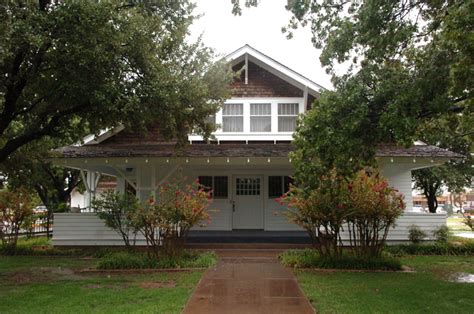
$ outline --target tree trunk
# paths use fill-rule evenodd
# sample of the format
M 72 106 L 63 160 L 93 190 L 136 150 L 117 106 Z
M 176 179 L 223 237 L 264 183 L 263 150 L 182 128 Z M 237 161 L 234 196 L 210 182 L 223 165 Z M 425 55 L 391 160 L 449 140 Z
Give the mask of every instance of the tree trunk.
M 436 213 L 436 211 L 438 207 L 438 203 L 436 195 L 436 193 L 426 193 L 425 195 L 427 199 L 429 211 L 431 213 Z

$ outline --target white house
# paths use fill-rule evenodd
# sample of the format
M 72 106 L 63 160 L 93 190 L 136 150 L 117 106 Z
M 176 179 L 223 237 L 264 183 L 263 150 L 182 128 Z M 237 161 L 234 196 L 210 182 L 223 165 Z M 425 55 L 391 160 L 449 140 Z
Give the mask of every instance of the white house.
M 241 77 L 232 83 L 232 97 L 214 117 L 216 123 L 222 127 L 215 132 L 216 142 L 205 143 L 199 135 L 189 135 L 189 144 L 176 156 L 174 143 L 165 142 L 160 135 L 158 127 L 152 127 L 146 136 L 119 128 L 105 132 L 96 138 L 92 137 L 83 145 L 64 147 L 58 150 L 59 156 L 54 159 L 57 165 L 83 170 L 89 192 L 84 206 L 88 207 L 97 187 L 98 177 L 103 174 L 117 177 L 117 190 L 123 192 L 127 189 L 135 192 L 138 198 L 144 200 L 154 193 L 157 185 L 174 176 L 181 174 L 192 180 L 196 178 L 214 190 L 212 208 L 219 209 L 213 215 L 211 222 L 200 234 L 221 236 L 248 230 L 259 231 L 263 242 L 266 235 L 285 234 L 287 238 L 301 233 L 301 229 L 276 213 L 285 209 L 274 200 L 286 191 L 291 180 L 292 168 L 288 154 L 293 149 L 291 141 L 298 114 L 304 114 L 322 90 L 321 86 L 246 44 L 226 57 L 236 71 L 242 69 Z M 407 240 L 407 225 L 416 224 L 428 232 L 445 223 L 445 215 L 412 213 L 411 170 L 438 165 L 455 156 L 452 152 L 429 145 L 415 145 L 409 148 L 385 145 L 377 147 L 377 158 L 382 174 L 388 179 L 390 184 L 404 194 L 408 208 L 388 237 L 393 241 Z M 121 245 L 121 240 L 114 232 L 106 229 L 93 213 L 56 214 L 53 239 L 55 245 Z

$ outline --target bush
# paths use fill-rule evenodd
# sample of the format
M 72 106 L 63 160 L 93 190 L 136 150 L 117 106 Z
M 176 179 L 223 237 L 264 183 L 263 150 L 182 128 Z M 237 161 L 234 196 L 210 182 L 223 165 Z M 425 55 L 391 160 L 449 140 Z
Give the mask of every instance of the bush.
M 192 227 L 209 219 L 209 215 L 207 209 L 211 201 L 211 192 L 206 190 L 197 180 L 191 184 L 185 184 L 181 181 L 173 181 L 159 186 L 156 200 L 152 200 L 140 207 L 134 214 L 133 222 L 135 226 L 144 236 L 148 246 L 156 256 L 161 253 L 171 257 L 179 257 L 184 250 L 184 244 L 189 231 Z M 160 230 L 157 236 L 157 230 Z
M 467 215 L 463 221 L 463 223 L 467 226 L 473 231 L 474 231 L 474 222 L 470 215 Z
M 474 255 L 474 241 L 459 244 L 459 245 L 448 243 L 443 243 L 439 242 L 431 244 L 407 244 L 403 245 L 387 246 L 385 249 L 385 251 L 397 256 L 410 255 L 456 255 L 467 256 Z
M 440 227 L 433 231 L 433 235 L 437 242 L 443 243 L 447 243 L 448 242 L 449 232 L 449 228 L 445 225 L 440 226 Z
M 93 205 L 99 218 L 105 221 L 106 226 L 116 231 L 122 238 L 126 247 L 129 247 L 135 244 L 136 235 L 138 231 L 137 227 L 133 224 L 132 217 L 137 210 L 139 205 L 136 197 L 126 194 L 121 194 L 109 189 L 100 199 L 94 200 Z M 130 239 L 132 237 L 132 242 Z
M 179 257 L 168 256 L 164 255 L 160 256 L 149 256 L 143 253 L 117 252 L 116 253 L 112 253 L 102 258 L 97 265 L 97 269 L 142 269 L 165 268 L 203 268 L 215 265 L 217 258 L 214 252 L 197 253 L 185 252 Z
M 321 256 L 316 250 L 308 249 L 303 250 L 289 250 L 280 255 L 280 259 L 283 265 L 290 267 L 301 268 L 312 268 L 335 269 L 369 270 L 401 270 L 401 264 L 399 260 L 392 257 L 383 255 L 375 257 L 359 256 L 346 252 L 339 256 Z
M 278 201 L 290 207 L 285 213 L 289 220 L 305 229 L 321 254 L 325 256 L 336 256 L 342 253 L 340 238 L 340 232 L 346 224 L 350 237 L 350 244 L 359 256 L 380 256 L 386 241 L 389 229 L 395 225 L 395 221 L 401 214 L 405 206 L 402 195 L 388 185 L 387 181 L 379 175 L 377 171 L 372 172 L 364 170 L 357 172 L 354 177 L 340 176 L 335 169 L 329 173 L 317 178 L 317 187 L 301 187 L 291 186 L 289 192 Z
M 413 244 L 417 244 L 421 242 L 427 235 L 424 231 L 421 230 L 419 226 L 412 224 L 409 228 L 409 233 L 408 237 L 409 239 Z
M 32 196 L 29 191 L 21 187 L 20 189 L 12 191 L 5 190 L 0 192 L 0 236 L 2 251 L 7 254 L 14 254 L 17 244 L 19 233 L 25 222 L 30 220 L 33 215 L 33 209 L 35 206 Z

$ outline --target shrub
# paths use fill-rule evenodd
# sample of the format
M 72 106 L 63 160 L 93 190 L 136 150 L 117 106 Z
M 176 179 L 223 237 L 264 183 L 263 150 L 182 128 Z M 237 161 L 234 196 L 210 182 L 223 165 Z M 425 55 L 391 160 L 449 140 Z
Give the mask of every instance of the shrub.
M 448 242 L 449 232 L 449 228 L 445 225 L 440 226 L 440 227 L 433 231 L 433 235 L 437 242 L 443 243 L 447 243 Z
M 289 267 L 304 268 L 342 269 L 365 270 L 401 270 L 401 265 L 400 261 L 392 257 L 383 255 L 377 256 L 360 256 L 346 252 L 338 256 L 322 256 L 315 250 L 307 249 L 305 250 L 290 250 L 283 253 L 280 257 L 282 264 Z
M 353 179 L 339 176 L 334 169 L 330 174 L 320 177 L 317 186 L 308 190 L 301 187 L 291 186 L 289 192 L 278 200 L 290 208 L 285 213 L 289 220 L 305 229 L 312 240 L 313 244 L 319 244 L 318 249 L 320 254 L 326 256 L 336 256 L 341 254 L 342 250 L 340 240 L 340 233 L 347 224 L 350 237 L 350 242 L 359 256 L 379 256 L 383 249 L 389 229 L 394 226 L 396 220 L 400 215 L 405 207 L 402 195 L 388 185 L 387 181 L 376 172 L 370 173 L 365 170 L 360 170 Z
M 136 197 L 126 194 L 121 194 L 114 191 L 110 190 L 105 192 L 101 198 L 94 201 L 93 206 L 96 211 L 99 218 L 105 221 L 106 226 L 116 231 L 122 238 L 126 247 L 130 247 L 132 243 L 134 246 L 138 229 L 133 222 L 132 218 L 139 205 Z M 129 241 L 131 236 L 133 237 L 133 242 Z
M 412 224 L 409 228 L 409 233 L 408 237 L 409 239 L 413 244 L 417 244 L 421 242 L 427 235 L 424 231 L 421 230 L 419 226 Z
M 155 256 L 150 256 L 143 253 L 117 252 L 104 256 L 99 262 L 97 266 L 98 269 L 130 269 L 175 268 L 203 268 L 215 265 L 218 257 L 212 252 L 198 253 L 184 252 L 180 257 L 163 255 Z
M 320 177 L 318 186 L 308 191 L 302 188 L 295 186 L 291 186 L 289 192 L 284 195 L 277 201 L 288 206 L 288 210 L 284 212 L 285 216 L 292 222 L 300 226 L 306 230 L 315 246 L 321 255 L 330 256 L 340 255 L 342 248 L 338 244 L 340 232 L 348 214 L 349 214 L 347 204 L 348 193 L 347 184 L 344 178 L 340 176 L 334 171 L 330 173 Z
M 474 222 L 471 217 L 470 215 L 467 215 L 463 221 L 463 223 L 467 226 L 473 231 L 474 231 Z
M 358 172 L 356 176 L 348 185 L 349 193 L 348 205 L 352 210 L 351 214 L 347 217 L 348 229 L 350 237 L 350 244 L 354 248 L 356 253 L 361 256 L 380 256 L 386 241 L 389 229 L 395 225 L 396 220 L 402 213 L 405 207 L 403 196 L 394 189 L 389 186 L 387 180 L 383 178 L 376 172 L 372 173 L 363 170 Z
M 211 200 L 210 191 L 208 191 L 196 181 L 191 184 L 184 184 L 180 181 L 176 180 L 159 186 L 156 200 L 151 200 L 139 208 L 134 215 L 134 223 L 137 228 L 146 238 L 147 246 L 152 249 L 155 255 L 159 253 L 160 245 L 163 253 L 168 256 L 173 257 L 179 256 L 184 251 L 184 244 L 189 231 L 192 227 L 210 218 L 207 209 Z M 158 236 L 156 230 L 160 231 Z
M 16 248 L 18 239 L 19 233 L 24 222 L 29 221 L 33 214 L 33 209 L 35 205 L 32 197 L 28 190 L 22 188 L 12 191 L 5 190 L 0 192 L 0 236 L 2 247 L 2 251 L 5 253 L 11 253 L 13 254 Z
M 474 241 L 472 241 L 457 245 L 449 243 L 443 243 L 439 242 L 431 244 L 407 244 L 403 245 L 387 246 L 385 249 L 385 251 L 398 256 L 409 255 L 474 255 Z

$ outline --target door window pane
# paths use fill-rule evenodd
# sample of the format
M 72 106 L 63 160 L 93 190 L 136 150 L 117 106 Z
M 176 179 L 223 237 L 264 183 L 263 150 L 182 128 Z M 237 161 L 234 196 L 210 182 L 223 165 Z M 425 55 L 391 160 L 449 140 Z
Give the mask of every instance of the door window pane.
M 236 195 L 260 195 L 260 178 L 236 178 Z

